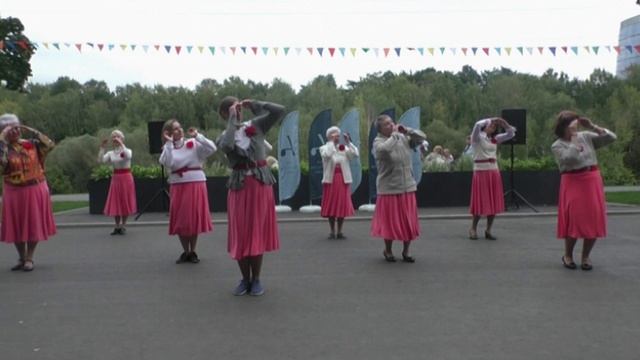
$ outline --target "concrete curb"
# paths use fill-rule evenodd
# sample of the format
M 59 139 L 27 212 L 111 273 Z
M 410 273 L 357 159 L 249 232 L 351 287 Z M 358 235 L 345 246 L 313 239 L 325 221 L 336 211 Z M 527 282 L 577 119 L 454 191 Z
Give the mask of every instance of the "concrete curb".
M 57 228 L 72 228 L 95 227 L 114 227 L 114 222 L 69 222 L 65 223 L 56 223 Z M 527 212 L 525 213 L 504 213 L 499 215 L 500 218 L 510 219 L 511 218 L 522 218 L 529 217 L 533 218 L 546 217 L 553 217 L 557 216 L 557 212 Z M 439 215 L 423 215 L 419 216 L 419 220 L 457 220 L 470 218 L 470 214 L 441 214 Z M 328 221 L 324 218 L 318 217 L 301 217 L 299 218 L 280 218 L 277 223 L 324 222 Z M 126 227 L 162 226 L 168 226 L 169 221 L 134 221 L 128 223 Z M 640 215 L 640 209 L 635 210 L 611 210 L 606 213 L 610 216 L 633 215 Z M 356 216 L 348 218 L 348 222 L 357 221 L 370 221 L 373 216 Z M 225 225 L 229 222 L 226 220 L 213 220 L 212 224 Z

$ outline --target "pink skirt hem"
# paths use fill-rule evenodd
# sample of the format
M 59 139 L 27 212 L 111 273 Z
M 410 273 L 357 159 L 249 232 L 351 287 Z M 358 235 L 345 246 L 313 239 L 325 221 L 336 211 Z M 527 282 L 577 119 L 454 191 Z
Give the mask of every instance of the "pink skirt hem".
M 558 209 L 557 238 L 562 239 L 569 237 L 572 238 L 584 238 L 589 239 L 602 238 L 607 235 L 607 226 L 606 205 L 604 193 L 604 187 L 600 171 L 589 171 L 587 172 L 562 174 L 560 183 Z
M 341 169 L 336 167 L 334 174 L 332 183 L 323 183 L 323 192 L 321 206 L 321 217 L 332 217 L 343 218 L 353 216 L 355 211 L 351 199 L 351 184 L 345 183 L 344 180 Z
M 108 216 L 128 216 L 137 212 L 137 208 L 135 186 L 133 177 L 131 173 L 124 173 L 120 174 L 113 174 L 111 181 L 107 198 L 103 213 Z
M 280 246 L 274 198 L 273 187 L 260 182 L 252 176 L 246 176 L 243 189 L 228 191 L 227 203 L 228 219 L 228 241 L 227 248 L 228 252 L 233 259 L 238 260 L 248 257 L 261 255 L 266 252 L 277 251 Z
M 179 183 L 170 185 L 170 214 L 169 235 L 192 236 L 212 231 L 213 227 L 209 208 L 208 197 L 206 182 L 201 181 L 195 182 Z
M 388 240 L 396 240 L 405 242 L 415 240 L 420 234 L 420 228 L 418 220 L 417 207 L 415 192 L 408 192 L 408 193 L 388 195 L 378 195 L 374 214 L 371 227 L 371 236 Z
M 45 241 L 51 236 L 56 234 L 56 227 L 52 210 L 52 205 L 48 186 L 45 180 L 42 182 L 34 185 L 24 186 L 14 186 L 4 182 L 2 205 L 2 221 L 0 233 L 0 241 L 5 243 L 28 242 L 36 242 Z
M 470 203 L 470 213 L 475 216 L 490 216 L 504 212 L 504 195 L 501 175 L 499 170 L 477 170 L 473 172 Z

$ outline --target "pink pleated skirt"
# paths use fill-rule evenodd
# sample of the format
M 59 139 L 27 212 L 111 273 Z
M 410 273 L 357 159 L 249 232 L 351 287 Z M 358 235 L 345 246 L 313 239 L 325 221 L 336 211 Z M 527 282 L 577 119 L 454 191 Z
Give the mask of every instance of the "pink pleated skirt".
M 557 238 L 562 239 L 567 237 L 592 239 L 605 237 L 607 233 L 607 227 L 606 206 L 603 181 L 599 170 L 576 173 L 565 173 L 561 175 L 558 206 Z
M 410 241 L 415 240 L 420 234 L 420 229 L 418 220 L 416 199 L 415 192 L 389 195 L 378 195 L 371 227 L 371 236 L 389 240 Z
M 50 195 L 48 186 L 45 180 L 37 184 L 26 186 L 14 186 L 5 182 L 4 187 L 2 203 L 2 221 L 0 233 L 0 241 L 8 243 L 25 242 L 33 242 L 46 241 L 48 238 L 56 233 L 56 226 L 54 220 Z
M 280 246 L 273 190 L 272 186 L 261 183 L 252 176 L 245 176 L 244 188 L 237 190 L 228 190 L 227 206 L 229 227 L 228 232 L 228 252 L 233 259 L 238 260 L 248 257 L 261 255 L 266 252 L 278 250 Z
M 206 182 L 202 181 L 171 184 L 170 189 L 170 212 L 169 235 L 192 236 L 212 231 L 213 227 L 209 208 L 208 197 Z
M 504 212 L 504 196 L 502 180 L 500 170 L 477 170 L 473 172 L 470 205 L 470 214 L 477 216 L 489 216 Z
M 354 210 L 351 198 L 351 185 L 344 182 L 343 174 L 340 167 L 336 165 L 332 183 L 323 183 L 323 191 L 321 205 L 321 217 L 332 217 L 343 218 L 351 216 L 354 214 Z
M 135 188 L 134 180 L 132 175 L 129 171 L 125 173 L 114 173 L 112 177 L 106 202 L 103 213 L 108 216 L 128 216 L 137 212 L 137 208 Z

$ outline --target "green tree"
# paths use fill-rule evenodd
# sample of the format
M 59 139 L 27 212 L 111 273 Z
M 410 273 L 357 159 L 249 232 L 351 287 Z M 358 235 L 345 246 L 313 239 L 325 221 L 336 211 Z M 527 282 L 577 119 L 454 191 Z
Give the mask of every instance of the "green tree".
M 30 40 L 23 34 L 24 28 L 20 20 L 16 18 L 9 17 L 0 19 L 0 84 L 11 90 L 22 90 L 28 77 L 31 76 L 31 67 L 29 61 L 35 49 Z

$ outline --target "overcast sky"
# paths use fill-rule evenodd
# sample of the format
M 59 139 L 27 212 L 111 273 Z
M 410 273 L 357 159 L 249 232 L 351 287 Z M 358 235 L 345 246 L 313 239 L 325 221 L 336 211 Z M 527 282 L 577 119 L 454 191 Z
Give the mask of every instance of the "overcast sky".
M 184 0 L 167 3 L 143 0 L 111 0 L 106 2 L 63 0 L 51 1 L 1 0 L 0 17 L 16 16 L 24 23 L 26 35 L 34 42 L 101 43 L 117 45 L 112 51 L 93 49 L 84 46 L 81 54 L 73 47 L 60 51 L 41 47 L 32 58 L 33 82 L 50 82 L 61 76 L 68 76 L 82 82 L 91 79 L 104 80 L 112 87 L 128 83 L 194 86 L 206 77 L 221 80 L 233 75 L 261 82 L 269 82 L 275 78 L 283 79 L 297 88 L 320 74 L 333 74 L 340 85 L 370 73 L 382 71 L 414 71 L 430 67 L 440 70 L 458 71 L 466 63 L 480 71 L 503 66 L 521 72 L 540 74 L 549 68 L 568 73 L 571 77 L 586 78 L 596 67 L 615 73 L 616 53 L 601 49 L 598 55 L 588 54 L 581 47 L 617 45 L 620 22 L 627 18 L 640 14 L 640 7 L 632 0 L 540 0 L 536 1 L 492 0 L 439 1 L 423 0 L 312 0 L 250 0 L 216 1 Z M 249 49 L 246 56 L 238 49 L 236 55 L 193 51 L 189 55 L 184 48 L 179 55 L 153 49 L 153 45 L 279 47 L 278 56 L 270 49 L 266 57 L 260 50 L 256 57 Z M 355 56 L 341 56 L 337 50 L 333 58 L 326 52 L 322 58 L 315 51 L 313 57 L 305 50 L 296 55 L 295 47 L 332 47 L 359 48 Z M 537 46 L 581 46 L 580 55 L 564 54 L 560 49 L 555 57 L 545 50 L 543 55 L 538 54 Z M 392 50 L 388 57 L 361 52 L 362 47 L 379 48 L 403 47 L 400 58 Z M 450 52 L 453 47 L 491 47 L 491 56 L 486 56 L 480 49 L 476 55 Z M 420 56 L 417 51 L 407 52 L 405 47 L 448 48 L 444 54 Z M 522 56 L 514 49 L 519 46 L 536 48 L 534 55 Z M 494 47 L 514 47 L 510 56 L 495 54 Z M 119 44 L 138 44 L 135 51 L 120 49 Z M 140 46 L 144 44 L 152 46 L 146 54 Z M 284 57 L 283 47 L 291 47 L 289 55 Z

